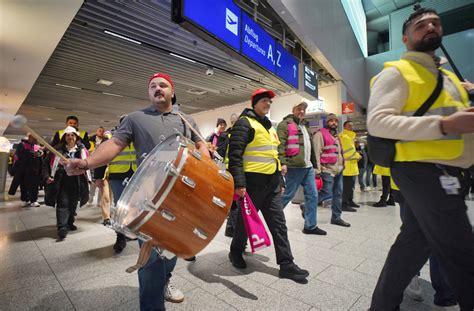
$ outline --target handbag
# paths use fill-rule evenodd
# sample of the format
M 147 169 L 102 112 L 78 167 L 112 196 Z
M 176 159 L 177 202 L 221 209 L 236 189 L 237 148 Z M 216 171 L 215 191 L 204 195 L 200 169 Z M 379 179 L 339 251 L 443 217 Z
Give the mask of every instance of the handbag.
M 378 137 L 368 134 L 367 139 L 369 157 L 372 162 L 380 166 L 386 167 L 390 167 L 394 160 L 396 151 L 395 145 L 398 140 L 384 138 Z M 437 84 L 431 95 L 429 97 L 417 110 L 413 115 L 414 117 L 423 116 L 430 108 L 439 96 L 443 87 L 443 78 L 441 72 L 442 71 L 438 71 Z
M 264 225 L 260 218 L 256 209 L 248 194 L 245 193 L 244 197 L 240 197 L 234 196 L 234 200 L 239 200 L 243 219 L 245 227 L 250 244 L 252 253 L 267 247 L 271 246 L 271 242 Z

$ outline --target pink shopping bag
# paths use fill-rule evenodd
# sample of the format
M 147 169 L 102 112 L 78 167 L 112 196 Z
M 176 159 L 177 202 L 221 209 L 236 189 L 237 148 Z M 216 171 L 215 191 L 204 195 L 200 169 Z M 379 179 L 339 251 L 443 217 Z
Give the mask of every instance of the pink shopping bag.
M 235 197 L 234 195 L 234 200 L 239 200 L 240 205 L 245 227 L 249 240 L 251 248 L 252 253 L 255 253 L 257 251 L 270 246 L 271 242 L 264 225 L 258 214 L 258 213 L 255 207 L 247 193 L 246 193 L 244 197 Z

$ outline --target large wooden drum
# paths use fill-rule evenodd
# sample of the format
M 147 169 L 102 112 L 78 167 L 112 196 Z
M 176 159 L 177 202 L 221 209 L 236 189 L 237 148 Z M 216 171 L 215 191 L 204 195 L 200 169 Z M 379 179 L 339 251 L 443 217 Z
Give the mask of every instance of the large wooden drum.
M 141 164 L 128 183 L 111 215 L 112 228 L 130 237 L 137 237 L 144 241 L 151 241 L 155 247 L 166 250 L 183 258 L 188 258 L 194 256 L 206 246 L 214 237 L 225 220 L 232 202 L 233 192 L 233 178 L 222 165 L 203 155 L 196 149 L 193 143 L 178 133 L 167 138 L 161 143 L 155 147 Z

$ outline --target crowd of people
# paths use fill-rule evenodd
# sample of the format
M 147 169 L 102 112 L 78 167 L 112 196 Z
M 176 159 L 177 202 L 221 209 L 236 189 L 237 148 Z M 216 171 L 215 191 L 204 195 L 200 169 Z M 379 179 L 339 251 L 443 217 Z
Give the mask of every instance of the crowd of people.
M 374 80 L 369 104 L 368 127 L 371 134 L 396 140 L 396 152 L 391 167 L 376 165 L 370 157 L 370 147 L 365 140 L 358 138 L 350 120 L 341 124 L 337 115 L 328 113 L 321 128 L 311 129 L 305 120 L 307 103 L 298 101 L 275 128 L 267 116 L 276 93 L 267 89 L 257 89 L 251 95 L 251 106 L 231 116 L 229 129 L 224 118 L 218 118 L 214 132 L 204 141 L 193 131 L 187 130 L 187 123 L 198 129 L 192 117 L 177 112 L 173 105 L 176 101 L 173 80 L 165 73 L 155 73 L 148 81 L 148 94 L 151 106 L 122 117 L 110 137 L 105 136 L 105 128 L 99 127 L 92 137 L 80 129 L 77 117 L 71 116 L 66 119 L 66 128 L 53 134 L 52 146 L 68 160 L 63 162 L 56 154 L 44 152 L 31 135 L 18 145 L 13 166 L 14 178 L 10 190 L 12 195 L 20 185 L 22 206 L 38 207 L 38 186 L 44 182 L 46 204 L 56 208 L 58 241 L 64 240 L 69 232 L 77 229 L 74 223 L 78 208 L 92 201 L 97 186 L 104 225 L 110 225 L 110 205 L 117 201 L 125 187 L 123 181 L 131 177 L 145 157 L 162 139 L 178 131 L 193 142 L 202 155 L 221 158 L 234 179 L 235 196 L 242 197 L 247 194 L 263 216 L 273 239 L 280 277 L 306 284 L 309 272 L 296 264 L 291 249 L 284 211 L 301 185 L 304 195 L 302 233 L 309 235 L 328 235 L 318 226 L 317 207 L 331 208 L 331 224 L 347 228 L 352 225 L 343 219 L 343 212 L 356 212 L 360 205 L 353 200 L 357 180 L 361 191 L 366 192 L 377 188 L 377 176 L 381 176 L 382 192 L 380 200 L 372 206 L 379 208 L 400 204 L 402 224 L 401 231 L 390 251 L 373 295 L 371 310 L 398 310 L 405 289 L 417 292 L 417 274 L 426 261 L 430 258 L 431 278 L 436 291 L 435 304 L 442 307 L 459 304 L 462 310 L 472 310 L 474 306 L 474 244 L 471 225 L 466 215 L 465 195 L 473 190 L 468 168 L 473 165 L 474 127 L 473 110 L 468 108 L 467 94 L 456 76 L 436 64 L 434 54 L 442 35 L 439 16 L 434 10 L 422 9 L 409 16 L 403 27 L 403 39 L 408 51 L 400 61 L 387 63 L 385 68 Z M 164 310 L 164 301 L 181 302 L 185 296 L 169 283 L 177 258 L 167 259 L 154 251 L 146 264 L 138 270 L 141 310 Z M 236 269 L 246 269 L 244 254 L 248 237 L 239 205 L 234 200 L 228 216 L 225 235 L 232 238 L 228 258 Z M 435 87 L 437 74 L 443 76 L 444 88 L 425 116 L 416 117 L 412 115 Z M 114 248 L 118 253 L 126 247 L 127 238 L 118 232 Z M 321 189 L 317 190 L 317 180 L 323 181 Z

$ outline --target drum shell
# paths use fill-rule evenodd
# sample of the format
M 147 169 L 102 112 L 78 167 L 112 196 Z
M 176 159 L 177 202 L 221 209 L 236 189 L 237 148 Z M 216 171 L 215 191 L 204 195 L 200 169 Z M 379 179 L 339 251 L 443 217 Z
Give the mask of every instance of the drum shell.
M 227 173 L 228 178 L 223 177 L 219 172 L 219 168 L 210 158 L 203 156 L 199 159 L 192 155 L 193 146 L 189 144 L 187 150 L 182 147 L 187 152 L 186 161 L 173 187 L 152 217 L 139 228 L 139 232 L 152 238 L 155 245 L 171 252 L 182 258 L 188 258 L 197 254 L 212 240 L 219 230 L 226 218 L 231 205 L 234 191 L 232 176 Z M 184 175 L 195 182 L 195 187 L 191 188 L 181 180 Z M 162 216 L 161 212 L 163 210 L 174 215 L 175 219 L 171 221 Z M 217 206 L 212 200 L 214 196 L 225 202 L 225 207 Z M 193 232 L 197 228 L 207 235 L 207 239 L 202 239 Z M 153 202 L 157 202 L 162 194 L 158 193 Z M 181 153 L 176 162 L 181 159 Z

